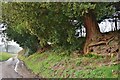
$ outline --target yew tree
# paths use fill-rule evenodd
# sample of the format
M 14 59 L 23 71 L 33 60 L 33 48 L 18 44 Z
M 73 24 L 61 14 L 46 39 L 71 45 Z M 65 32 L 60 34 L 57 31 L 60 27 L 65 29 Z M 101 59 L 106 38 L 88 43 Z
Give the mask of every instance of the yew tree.
M 86 29 L 86 41 L 84 45 L 83 52 L 86 54 L 90 52 L 91 51 L 93 51 L 89 48 L 92 46 L 101 45 L 101 44 L 105 44 L 112 38 L 111 36 L 107 37 L 105 37 L 107 36 L 101 33 L 98 25 L 98 21 L 100 21 L 102 17 L 107 16 L 105 17 L 112 16 L 112 15 L 114 12 L 115 11 L 112 5 L 109 5 L 112 3 L 104 3 L 98 2 L 100 3 L 88 2 L 84 3 L 76 2 L 70 2 L 64 3 L 64 2 L 62 3 L 46 3 L 44 4 L 48 10 L 49 11 L 53 13 L 52 17 L 48 16 L 48 21 L 51 19 L 49 18 L 53 19 L 55 18 L 56 20 L 52 21 L 51 24 L 53 23 L 53 24 L 52 27 L 54 24 L 57 25 L 61 25 L 65 27 L 62 31 L 66 30 L 70 30 L 67 32 L 73 32 L 75 29 L 75 27 L 73 23 L 71 23 L 75 20 L 76 20 L 83 25 Z M 53 22 L 56 22 L 57 18 L 60 19 L 57 21 L 63 24 L 58 24 L 58 23 L 56 24 Z M 75 37 L 69 33 L 67 34 L 73 37 L 70 38 L 71 41 Z M 54 30 L 60 29 L 63 27 L 58 27 Z M 65 23 L 67 23 L 68 24 L 66 28 Z M 50 14 L 49 12 L 46 16 Z M 58 15 L 58 16 L 54 16 L 54 15 Z M 59 18 L 59 15 L 60 16 L 62 17 Z M 64 17 L 65 19 L 65 20 L 63 19 Z M 62 38 L 61 36 L 60 38 Z M 63 21 L 60 21 L 61 20 Z M 73 27 L 70 27 L 71 26 Z
M 89 3 L 67 3 L 63 5 L 67 5 L 68 6 L 64 9 L 63 9 L 65 13 L 65 15 L 69 16 L 70 18 L 74 18 L 78 20 L 80 22 L 82 22 L 82 24 L 86 29 L 86 41 L 84 45 L 83 52 L 86 54 L 90 52 L 90 48 L 88 47 L 93 46 L 104 44 L 109 41 L 110 37 L 108 37 L 108 38 L 104 36 L 105 35 L 101 33 L 98 25 L 98 21 L 100 21 L 103 16 L 111 16 L 115 10 L 114 9 L 112 5 L 110 6 L 109 4 L 111 3 L 97 3 L 91 2 Z
M 113 6 L 109 4 L 112 4 L 110 3 L 104 3 L 98 2 L 100 3 L 90 2 L 58 2 L 60 3 L 54 2 L 49 2 L 44 3 L 34 2 L 27 3 L 29 2 L 19 2 L 17 3 L 9 3 L 8 7 L 7 8 L 7 12 L 5 12 L 6 10 L 3 11 L 5 15 L 3 17 L 9 21 L 10 20 L 12 21 L 11 26 L 16 25 L 16 26 L 21 23 L 25 23 L 26 27 L 25 29 L 27 29 L 31 35 L 35 35 L 40 41 L 41 45 L 46 45 L 48 41 L 49 41 L 55 44 L 60 44 L 65 45 L 69 43 L 70 44 L 75 41 L 75 36 L 74 38 L 75 30 L 74 20 L 77 20 L 80 25 L 78 26 L 82 26 L 83 25 L 86 29 L 86 40 L 83 51 L 86 54 L 90 52 L 90 48 L 88 47 L 101 44 L 108 42 L 106 41 L 112 38 L 110 37 L 105 37 L 104 34 L 101 33 L 97 22 L 101 20 L 103 16 L 109 16 L 113 14 L 114 10 Z M 12 9 L 10 12 L 9 9 Z M 10 14 L 8 13 L 11 12 Z
M 98 47 L 101 49 L 97 49 L 103 51 L 103 52 L 98 51 L 102 54 L 105 53 L 111 53 L 113 49 L 113 52 L 113 53 L 117 52 L 118 54 L 117 50 L 120 48 L 116 45 L 118 44 L 120 42 L 116 42 L 118 43 L 116 44 L 114 43 L 112 44 L 115 44 L 113 47 L 113 45 L 109 45 L 110 41 L 112 41 L 114 38 L 115 40 L 114 35 L 115 34 L 109 35 L 108 35 L 101 33 L 99 28 L 97 20 L 98 22 L 99 18 L 100 17 L 104 15 L 105 16 L 111 16 L 109 15 L 113 16 L 110 14 L 113 14 L 114 10 L 112 6 L 107 6 L 110 4 L 106 3 L 99 3 L 99 4 L 97 3 L 93 9 L 88 8 L 86 12 L 84 13 L 83 18 L 83 22 L 84 26 L 86 29 L 86 41 L 84 47 L 84 53 L 86 53 L 86 54 L 90 52 L 94 52 L 95 47 L 100 46 L 102 47 Z M 116 46 L 118 47 L 115 48 L 114 46 Z M 103 49 L 100 48 L 104 47 L 103 48 Z M 116 50 L 115 52 L 114 50 L 115 50 Z M 99 15 L 100 14 L 102 15 Z

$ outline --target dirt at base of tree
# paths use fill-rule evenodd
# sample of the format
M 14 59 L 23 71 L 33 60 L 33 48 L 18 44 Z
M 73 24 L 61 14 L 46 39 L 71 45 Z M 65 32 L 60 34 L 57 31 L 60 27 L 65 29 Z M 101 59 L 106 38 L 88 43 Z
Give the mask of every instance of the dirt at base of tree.
M 93 53 L 105 56 L 117 56 L 119 60 L 120 56 L 120 30 L 118 31 L 112 32 L 104 33 L 102 39 L 101 40 L 97 42 L 93 42 L 89 44 L 89 52 L 93 52 Z

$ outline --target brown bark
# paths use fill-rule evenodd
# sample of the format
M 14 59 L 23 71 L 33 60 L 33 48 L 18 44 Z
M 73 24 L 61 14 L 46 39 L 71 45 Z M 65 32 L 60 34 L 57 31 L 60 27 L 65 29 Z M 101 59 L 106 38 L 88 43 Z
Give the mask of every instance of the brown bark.
M 85 54 L 89 53 L 89 48 L 88 47 L 91 42 L 96 41 L 94 42 L 98 41 L 99 37 L 102 36 L 97 22 L 93 12 L 92 10 L 88 10 L 88 14 L 87 12 L 84 16 L 84 25 L 86 29 L 86 41 L 84 47 L 84 51 L 83 49 L 84 53 Z

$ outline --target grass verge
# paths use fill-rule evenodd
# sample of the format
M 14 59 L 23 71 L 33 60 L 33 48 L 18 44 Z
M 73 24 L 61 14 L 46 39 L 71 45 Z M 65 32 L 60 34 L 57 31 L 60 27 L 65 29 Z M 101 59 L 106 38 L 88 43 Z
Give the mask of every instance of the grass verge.
M 103 57 L 90 54 L 92 55 L 89 55 L 76 57 L 70 56 L 66 56 L 64 55 L 63 57 L 63 53 L 65 54 L 65 50 L 64 52 L 61 52 L 61 54 L 59 54 L 51 50 L 52 51 L 48 51 L 41 54 L 42 53 L 36 53 L 28 57 L 25 57 L 21 55 L 19 55 L 19 58 L 24 61 L 27 67 L 32 70 L 32 72 L 38 75 L 43 77 L 44 78 L 116 78 L 118 77 L 118 73 L 119 71 L 118 66 L 120 66 L 120 64 L 113 64 L 116 60 L 116 58 L 112 57 L 113 58 Z
M 10 58 L 11 56 L 12 58 L 12 55 L 8 53 L 4 52 L 1 52 L 0 55 L 0 61 L 4 61 Z

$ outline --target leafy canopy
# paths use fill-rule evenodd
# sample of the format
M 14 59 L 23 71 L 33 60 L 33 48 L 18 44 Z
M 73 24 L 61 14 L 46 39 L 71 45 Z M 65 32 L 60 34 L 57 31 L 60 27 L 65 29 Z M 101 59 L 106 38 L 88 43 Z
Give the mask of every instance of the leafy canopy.
M 89 9 L 93 9 L 96 15 L 98 21 L 99 20 L 104 16 L 108 16 L 111 15 L 114 11 L 113 7 L 112 6 L 108 6 L 109 4 L 110 3 L 105 3 L 83 2 L 85 3 L 79 2 L 65 2 L 67 3 L 61 2 L 57 3 L 53 2 L 47 2 L 43 3 L 37 2 L 11 2 L 13 3 L 7 2 L 9 3 L 3 3 L 2 9 L 3 13 L 3 22 L 7 23 L 9 26 L 8 30 L 7 31 L 9 37 L 16 40 L 20 45 L 29 47 L 30 49 L 34 48 L 31 46 L 36 45 L 44 46 L 48 43 L 46 42 L 51 42 L 55 44 L 56 45 L 67 45 L 76 42 L 76 38 L 74 36 L 76 27 L 81 27 L 82 24 L 83 26 L 82 18 L 84 15 Z M 74 20 L 77 20 L 78 22 L 76 26 Z

